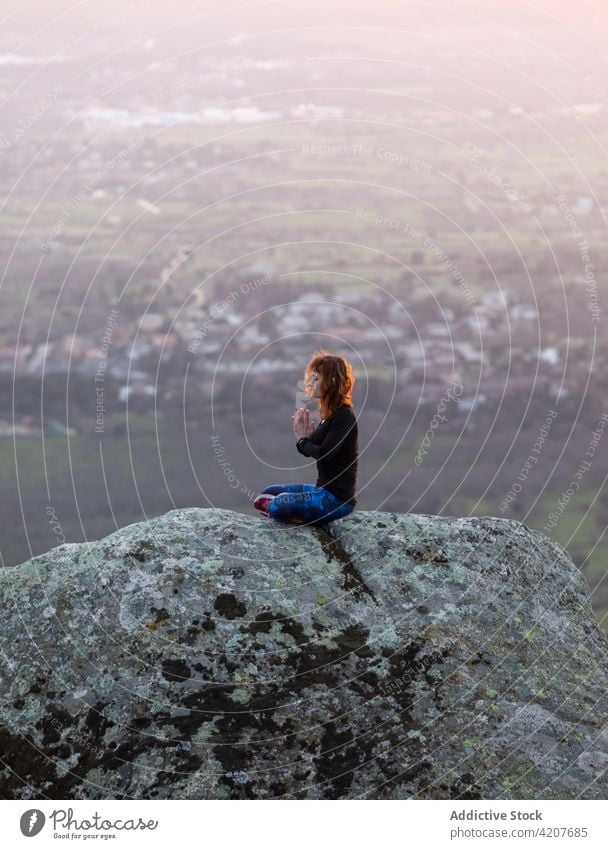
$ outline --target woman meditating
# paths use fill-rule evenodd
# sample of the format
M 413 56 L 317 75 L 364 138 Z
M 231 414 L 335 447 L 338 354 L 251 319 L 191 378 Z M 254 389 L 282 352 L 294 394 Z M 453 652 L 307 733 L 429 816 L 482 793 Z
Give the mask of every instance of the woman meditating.
M 317 428 L 310 420 L 309 411 L 301 407 L 292 418 L 297 449 L 300 453 L 317 461 L 317 483 L 274 484 L 265 488 L 254 501 L 254 506 L 270 518 L 293 523 L 319 525 L 345 516 L 354 510 L 357 500 L 355 496 L 358 465 L 358 428 L 351 397 L 354 381 L 351 364 L 344 358 L 321 349 L 314 354 L 305 369 L 305 388 L 311 398 L 318 398 L 321 420 Z

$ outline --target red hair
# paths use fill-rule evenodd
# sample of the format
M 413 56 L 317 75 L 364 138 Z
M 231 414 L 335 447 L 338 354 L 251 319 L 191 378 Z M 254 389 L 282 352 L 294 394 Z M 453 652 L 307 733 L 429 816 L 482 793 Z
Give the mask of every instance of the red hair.
M 339 407 L 343 404 L 347 404 L 352 407 L 352 392 L 355 382 L 351 365 L 347 359 L 321 348 L 314 353 L 306 366 L 305 371 L 304 384 L 306 390 L 311 397 L 313 393 L 311 381 L 314 370 L 321 376 L 320 419 L 326 419 Z

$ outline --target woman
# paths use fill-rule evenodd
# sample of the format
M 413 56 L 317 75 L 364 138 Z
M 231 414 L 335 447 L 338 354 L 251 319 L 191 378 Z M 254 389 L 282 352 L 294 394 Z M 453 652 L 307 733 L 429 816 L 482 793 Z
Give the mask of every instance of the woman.
M 305 369 L 305 387 L 310 397 L 319 399 L 321 422 L 316 428 L 309 418 L 309 411 L 300 408 L 292 418 L 296 447 L 300 453 L 317 461 L 317 483 L 274 484 L 265 488 L 254 501 L 254 506 L 269 517 L 285 522 L 313 524 L 322 524 L 346 516 L 354 510 L 357 500 L 355 496 L 358 465 L 358 427 L 351 396 L 355 381 L 350 363 L 344 358 L 320 349 L 311 358 Z

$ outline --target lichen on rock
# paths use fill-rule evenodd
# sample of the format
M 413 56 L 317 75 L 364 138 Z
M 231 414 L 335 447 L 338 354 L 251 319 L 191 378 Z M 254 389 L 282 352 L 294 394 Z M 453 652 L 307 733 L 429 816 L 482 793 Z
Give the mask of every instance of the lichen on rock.
M 0 632 L 0 797 L 6 799 L 269 799 L 499 799 L 604 798 L 608 795 L 607 640 L 593 619 L 585 580 L 562 548 L 542 534 L 519 523 L 492 517 L 464 518 L 358 511 L 324 528 L 285 525 L 224 510 L 190 508 L 122 528 L 99 542 L 62 545 L 21 565 L 0 570 L 3 623 Z

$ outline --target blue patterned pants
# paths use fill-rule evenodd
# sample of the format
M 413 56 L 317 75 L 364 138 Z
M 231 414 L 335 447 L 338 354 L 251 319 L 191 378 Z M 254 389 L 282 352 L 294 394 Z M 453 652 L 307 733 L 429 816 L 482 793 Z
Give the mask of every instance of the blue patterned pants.
M 269 516 L 280 521 L 297 523 L 316 524 L 321 524 L 341 518 L 355 510 L 353 505 L 340 500 L 326 489 L 309 483 L 297 483 L 293 484 L 272 484 L 260 492 L 277 496 L 267 504 Z

